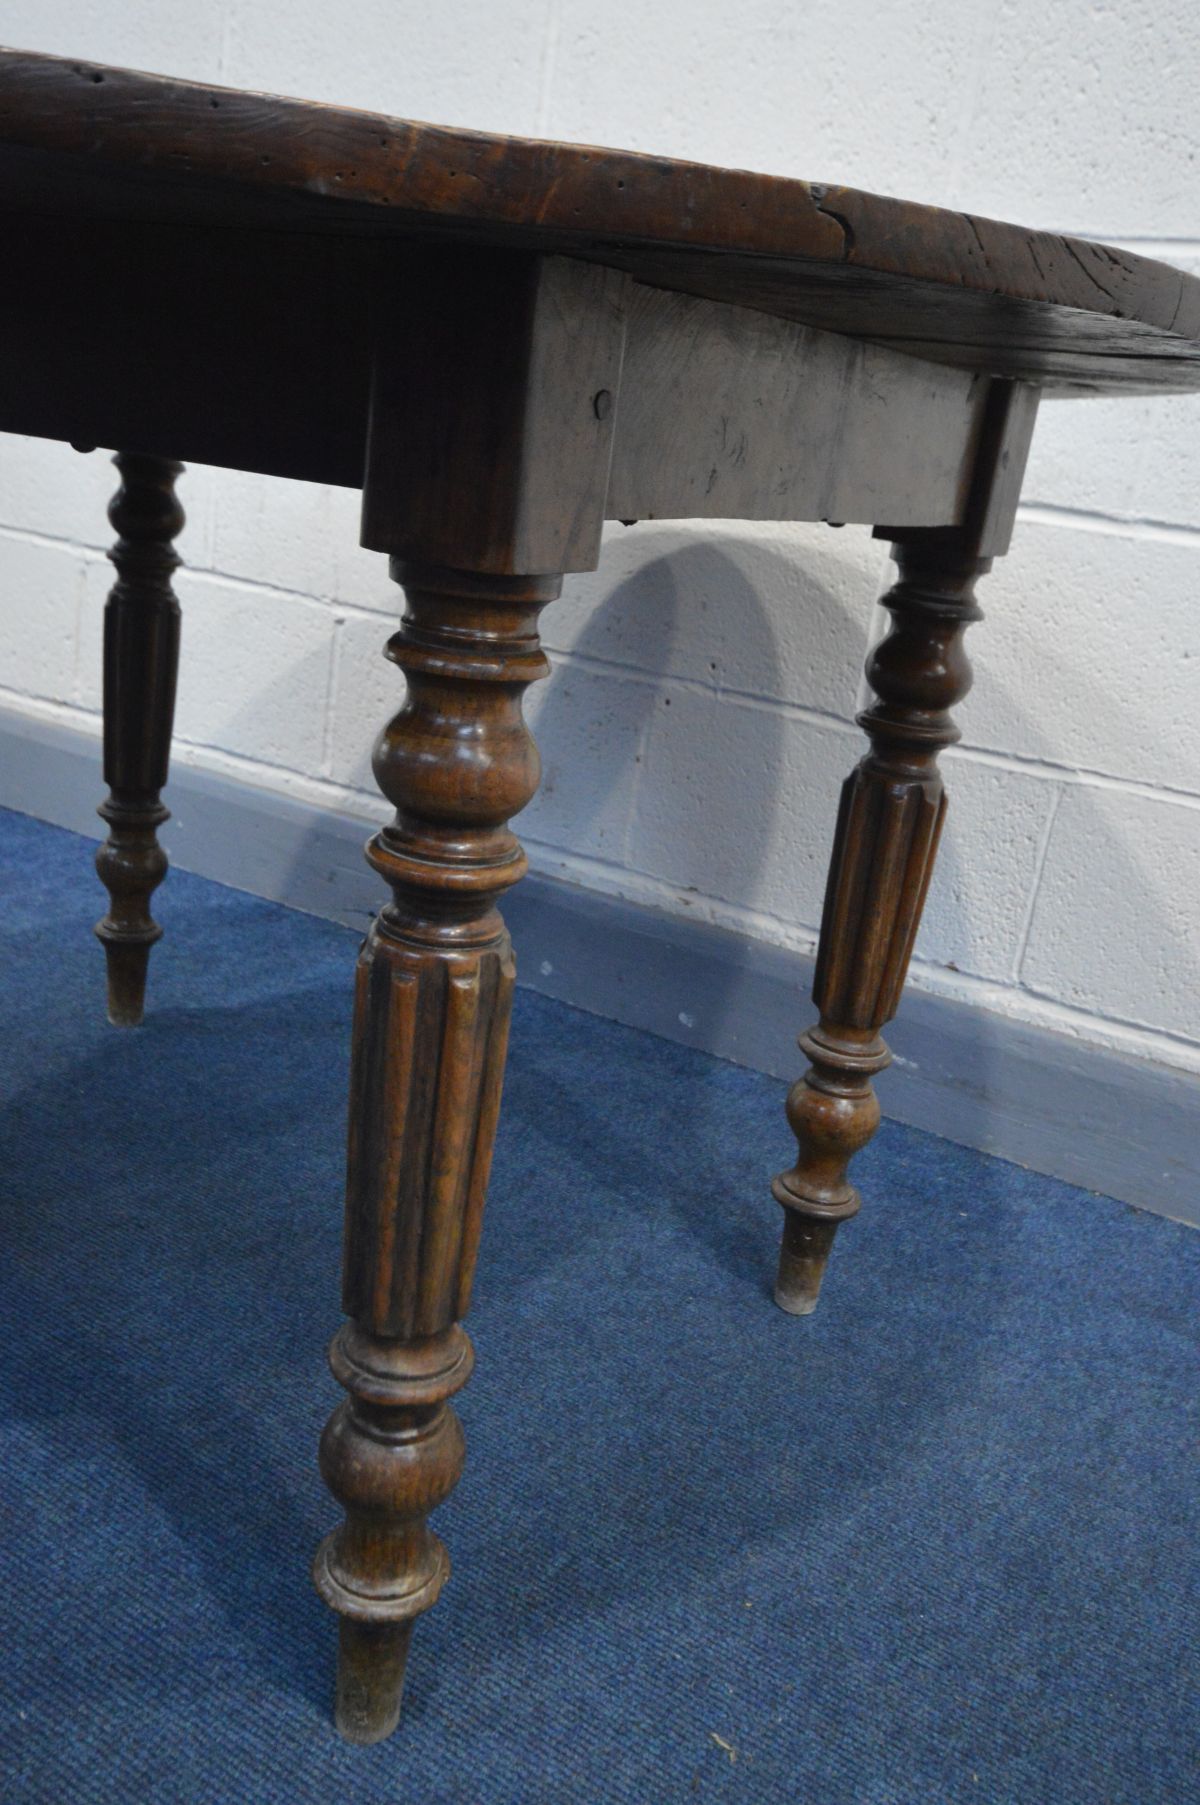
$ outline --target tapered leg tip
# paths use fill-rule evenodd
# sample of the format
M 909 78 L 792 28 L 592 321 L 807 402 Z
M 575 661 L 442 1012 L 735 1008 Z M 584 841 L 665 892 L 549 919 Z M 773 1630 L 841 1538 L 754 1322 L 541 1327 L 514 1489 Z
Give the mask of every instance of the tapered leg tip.
M 140 991 L 133 995 L 117 992 L 110 986 L 107 1000 L 106 1015 L 110 1025 L 121 1028 L 136 1027 L 142 1025 L 144 1018 L 144 993 Z
M 398 1702 L 393 1712 L 377 1718 L 362 1718 L 351 1712 L 345 1712 L 339 1707 L 335 1714 L 336 1729 L 343 1740 L 356 1746 L 368 1746 L 387 1740 L 397 1729 L 400 1717 L 400 1708 Z
M 784 1212 L 784 1226 L 774 1298 L 778 1306 L 788 1314 L 796 1316 L 810 1315 L 816 1310 L 825 1269 L 837 1227 L 837 1220 L 804 1216 L 792 1207 Z
M 811 1314 L 816 1310 L 819 1299 L 818 1294 L 793 1289 L 789 1290 L 781 1283 L 777 1283 L 774 1292 L 774 1301 L 782 1310 L 791 1315 L 802 1316 Z
M 106 958 L 107 976 L 107 1018 L 110 1024 L 122 1028 L 139 1026 L 143 1023 L 148 964 L 152 942 L 109 940 L 101 933 Z
M 339 1643 L 335 1709 L 336 1729 L 345 1740 L 361 1746 L 384 1741 L 396 1730 L 399 1722 L 412 1622 L 373 1624 L 343 1618 L 339 1624 Z

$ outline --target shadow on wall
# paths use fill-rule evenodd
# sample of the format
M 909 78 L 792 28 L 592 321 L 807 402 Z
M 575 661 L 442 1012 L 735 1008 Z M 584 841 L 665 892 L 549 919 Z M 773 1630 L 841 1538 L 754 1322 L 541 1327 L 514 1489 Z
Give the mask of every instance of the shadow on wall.
M 521 819 L 521 832 L 550 851 L 605 861 L 617 882 L 623 868 L 684 893 L 735 904 L 755 893 L 774 833 L 785 723 L 769 708 L 729 710 L 718 702 L 731 638 L 741 665 L 767 677 L 781 662 L 770 606 L 736 560 L 716 543 L 690 544 L 663 533 L 668 550 L 651 552 L 610 588 L 602 587 L 604 571 L 581 585 L 545 616 L 545 636 L 555 668 L 549 682 L 533 693 L 528 713 L 544 761 L 540 793 Z
M 608 545 L 599 573 L 569 582 L 560 608 L 548 610 L 544 625 L 554 673 L 530 698 L 529 717 L 543 758 L 543 780 L 537 797 L 517 823 L 538 870 L 661 906 L 662 958 L 618 972 L 607 1014 L 699 1047 L 721 1046 L 721 1027 L 736 1009 L 749 943 L 724 944 L 724 958 L 678 988 L 673 972 L 713 899 L 736 906 L 756 894 L 779 830 L 777 815 L 785 800 L 777 774 L 785 757 L 786 720 L 770 706 L 729 708 L 720 697 L 730 662 L 765 695 L 781 660 L 770 598 L 770 557 L 756 561 L 754 580 L 724 545 L 711 539 L 690 542 L 676 529 L 638 529 L 632 569 L 626 544 Z M 524 930 L 518 899 L 511 905 L 522 982 L 594 1008 L 587 941 L 565 962 L 562 948 L 538 945 L 536 919 Z M 616 551 L 617 581 L 606 570 L 609 549 Z
M 683 528 L 648 526 L 606 545 L 600 572 L 573 581 L 543 622 L 555 672 L 530 698 L 529 715 L 543 758 L 542 790 L 517 823 L 540 869 L 659 906 L 665 938 L 699 939 L 708 954 L 691 990 L 676 998 L 657 1029 L 686 1044 L 727 1050 L 748 965 L 759 955 L 753 940 L 709 928 L 712 918 L 770 916 L 793 941 L 815 940 L 840 785 L 866 746 L 851 724 L 883 551 L 864 537 L 825 533 L 826 545 L 779 528 L 758 534 L 706 525 Z M 795 1069 L 794 1035 L 808 1018 L 808 1003 L 797 995 L 794 1020 L 782 1031 L 771 1069 Z M 539 965 L 538 947 L 520 943 L 523 982 L 562 995 Z M 603 862 L 599 873 L 572 857 Z

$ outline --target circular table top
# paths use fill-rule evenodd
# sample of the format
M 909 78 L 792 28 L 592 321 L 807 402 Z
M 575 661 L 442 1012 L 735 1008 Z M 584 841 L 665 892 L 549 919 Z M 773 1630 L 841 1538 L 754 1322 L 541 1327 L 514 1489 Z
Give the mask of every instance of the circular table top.
M 643 282 L 741 305 L 882 343 L 927 358 L 1035 382 L 1058 391 L 1168 391 L 1200 388 L 1200 279 L 1126 250 L 846 188 L 635 153 L 439 127 L 356 110 L 215 87 L 24 51 L 0 50 L 0 207 L 103 211 L 156 219 L 218 221 L 278 230 L 436 237 L 547 250 L 625 269 Z

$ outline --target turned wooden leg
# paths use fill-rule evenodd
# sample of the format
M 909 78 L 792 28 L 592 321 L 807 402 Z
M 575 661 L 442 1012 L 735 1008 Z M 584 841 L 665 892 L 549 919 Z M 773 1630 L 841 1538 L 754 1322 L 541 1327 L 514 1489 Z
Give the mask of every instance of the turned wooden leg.
M 901 578 L 883 599 L 894 625 L 868 659 L 867 675 L 877 700 L 858 718 L 872 746 L 843 788 L 825 900 L 813 997 L 821 1018 L 799 1041 L 811 1065 L 789 1094 L 787 1112 L 799 1146 L 797 1164 L 774 1180 L 773 1193 L 786 1212 L 775 1300 L 790 1314 L 807 1314 L 816 1307 L 824 1268 L 838 1224 L 856 1213 L 861 1200 L 846 1171 L 851 1159 L 871 1138 L 881 1117 L 871 1080 L 891 1059 L 879 1031 L 896 1013 L 929 882 L 946 805 L 937 754 L 960 737 L 948 711 L 970 688 L 971 671 L 962 642 L 967 625 L 981 616 L 973 595 L 974 581 L 991 566 L 964 535 L 950 530 L 915 532 L 892 547 Z
M 467 575 L 392 561 L 392 573 L 405 587 L 408 610 L 387 654 L 406 673 L 408 698 L 375 747 L 374 774 L 397 815 L 368 845 L 367 858 L 393 892 L 363 944 L 358 966 L 350 1113 L 343 1306 L 350 1319 L 334 1340 L 330 1364 L 349 1396 L 332 1417 L 321 1444 L 321 1472 L 347 1515 L 318 1551 L 313 1574 L 319 1591 L 341 1618 L 337 1726 L 350 1740 L 372 1743 L 397 1725 L 411 1621 L 434 1603 L 450 1570 L 447 1555 L 425 1518 L 451 1492 L 463 1469 L 464 1437 L 448 1401 L 469 1378 L 473 1355 L 460 1320 L 467 1310 L 499 1105 L 514 974 L 512 947 L 495 903 L 525 870 L 525 857 L 507 822 L 533 796 L 539 773 L 538 753 L 520 712 L 524 688 L 549 670 L 535 631 L 539 609 L 559 592 L 559 579 Z
M 184 515 L 173 489 L 182 464 L 153 456 L 119 452 L 114 459 L 122 481 L 107 513 L 119 537 L 109 555 L 118 574 L 106 605 L 104 625 L 104 778 L 110 792 L 98 811 L 109 827 L 108 838 L 96 854 L 96 868 L 110 896 L 109 910 L 95 927 L 106 954 L 109 1020 L 118 1025 L 136 1025 L 142 1021 L 149 952 L 163 931 L 150 915 L 149 898 L 166 874 L 167 858 L 157 839 L 157 829 L 169 816 L 159 797 L 167 777 L 178 664 L 180 612 L 170 581 L 179 561 L 171 543 L 184 525 Z

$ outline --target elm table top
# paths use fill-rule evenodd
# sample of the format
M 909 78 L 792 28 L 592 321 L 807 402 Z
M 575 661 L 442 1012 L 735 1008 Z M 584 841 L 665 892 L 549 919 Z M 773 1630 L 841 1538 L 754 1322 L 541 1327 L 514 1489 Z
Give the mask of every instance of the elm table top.
M 322 1471 L 347 1520 L 317 1550 L 316 1588 L 341 1619 L 337 1722 L 352 1741 L 377 1741 L 395 1728 L 411 1619 L 435 1602 L 449 1564 L 423 1520 L 459 1478 L 463 1442 L 447 1403 L 472 1369 L 466 1314 L 499 1099 L 514 967 L 496 904 L 526 862 L 508 823 L 534 796 L 539 768 L 519 697 L 547 668 L 534 623 L 567 572 L 596 567 L 605 517 L 864 520 L 893 541 L 902 578 L 884 600 L 894 624 L 867 661 L 873 701 L 858 717 L 872 745 L 842 791 L 814 990 L 820 1022 L 799 1041 L 812 1065 L 788 1096 L 798 1160 L 771 1187 L 786 1219 L 776 1298 L 793 1314 L 812 1311 L 834 1232 L 860 1205 L 846 1165 L 879 1123 L 870 1079 L 890 1058 L 878 1031 L 896 1012 L 946 807 L 936 755 L 958 737 L 950 712 L 971 681 L 961 635 L 978 614 L 973 584 L 1008 544 L 1040 391 L 1200 388 L 1200 281 L 1116 250 L 839 189 L 622 153 L 460 132 L 21 53 L 0 52 L 0 206 L 7 268 L 0 289 L 0 428 L 121 449 L 114 586 L 105 621 L 105 819 L 113 830 L 98 862 L 113 905 L 101 926 L 118 1018 L 140 1017 L 154 891 L 179 641 L 169 543 L 182 522 L 171 488 L 182 459 L 361 487 L 363 544 L 389 556 L 408 608 L 387 652 L 408 681 L 401 708 L 377 740 L 372 769 L 396 816 L 372 838 L 367 857 L 392 894 L 359 953 L 347 1182 L 345 1311 L 330 1363 L 349 1394 L 322 1440 Z M 705 832 L 721 833 L 720 783 L 706 798 Z
M 0 50 L 0 207 L 163 220 L 250 223 L 278 231 L 432 238 L 543 249 L 626 270 L 645 283 L 743 306 L 951 363 L 1064 391 L 1180 391 L 1200 388 L 1200 280 L 1126 250 L 843 188 L 620 151 L 443 128 L 356 110 L 260 95 L 17 50 Z

